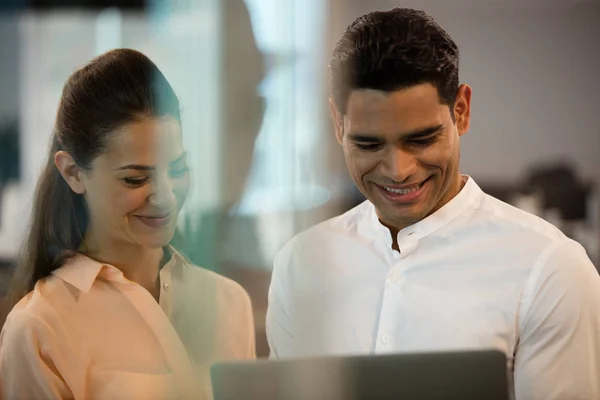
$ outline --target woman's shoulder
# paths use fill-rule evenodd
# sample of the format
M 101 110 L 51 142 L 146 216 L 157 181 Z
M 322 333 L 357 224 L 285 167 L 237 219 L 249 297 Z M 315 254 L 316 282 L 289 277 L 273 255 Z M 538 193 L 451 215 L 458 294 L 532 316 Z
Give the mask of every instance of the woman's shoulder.
M 216 272 L 204 268 L 190 263 L 185 263 L 184 268 L 191 279 L 188 282 L 196 286 L 209 287 L 221 296 L 231 300 L 245 301 L 249 301 L 249 296 L 246 290 L 237 282 Z
M 66 277 L 69 277 L 69 272 L 77 272 L 76 277 L 80 278 L 83 276 L 81 268 L 81 260 L 77 257 L 72 257 L 62 266 L 55 270 L 47 276 L 37 281 L 33 289 L 17 302 L 10 311 L 7 316 L 7 320 L 15 321 L 20 320 L 27 321 L 31 321 L 35 320 L 48 326 L 53 327 L 60 324 L 65 314 L 72 315 L 80 303 L 80 297 L 76 295 L 75 288 Z
M 29 293 L 16 303 L 7 316 L 3 326 L 3 335 L 15 335 L 15 337 L 19 337 L 23 335 L 44 336 L 43 332 L 51 330 L 53 326 L 59 325 L 59 319 L 57 314 L 51 305 L 47 302 L 37 284 L 36 288 Z
M 239 302 L 250 303 L 250 298 L 246 290 L 237 282 L 218 273 L 194 264 L 179 252 L 174 255 L 178 260 L 179 268 L 181 272 L 180 281 L 187 287 L 192 289 L 197 292 L 201 292 L 205 293 L 210 292 L 214 293 L 221 301 L 232 302 Z

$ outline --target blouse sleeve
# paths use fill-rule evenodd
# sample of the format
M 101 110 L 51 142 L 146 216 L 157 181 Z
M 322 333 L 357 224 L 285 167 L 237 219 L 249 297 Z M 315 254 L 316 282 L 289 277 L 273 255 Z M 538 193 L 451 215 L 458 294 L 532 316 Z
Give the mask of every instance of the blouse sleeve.
M 0 336 L 0 389 L 2 394 L 0 398 L 9 399 L 70 399 L 74 397 L 56 366 L 56 357 L 60 357 L 60 350 L 55 342 L 56 335 L 43 321 L 23 309 L 9 314 Z

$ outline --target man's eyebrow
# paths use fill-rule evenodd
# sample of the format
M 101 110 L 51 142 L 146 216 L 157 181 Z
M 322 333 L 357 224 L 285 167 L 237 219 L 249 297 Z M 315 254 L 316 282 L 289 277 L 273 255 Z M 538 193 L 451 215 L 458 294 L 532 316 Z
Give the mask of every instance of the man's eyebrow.
M 444 128 L 444 124 L 440 124 L 440 125 L 429 127 L 415 131 L 407 133 L 402 135 L 404 139 L 416 139 L 429 136 L 436 133 L 440 131 Z
M 349 141 L 350 140 L 355 142 L 366 143 L 380 143 L 384 140 L 383 139 L 379 137 L 371 135 L 356 133 L 352 133 L 354 134 L 348 134 Z
M 439 125 L 433 126 L 406 133 L 399 135 L 403 140 L 412 140 L 432 135 L 442 130 L 445 125 L 441 124 Z M 380 143 L 385 141 L 384 139 L 376 135 L 372 135 L 364 133 L 348 133 L 348 139 L 354 142 L 365 143 Z

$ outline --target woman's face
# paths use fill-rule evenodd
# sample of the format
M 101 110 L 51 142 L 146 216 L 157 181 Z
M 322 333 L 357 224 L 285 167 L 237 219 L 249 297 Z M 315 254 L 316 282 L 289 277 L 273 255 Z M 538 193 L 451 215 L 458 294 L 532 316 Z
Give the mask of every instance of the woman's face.
M 169 243 L 175 232 L 179 213 L 189 192 L 189 170 L 182 142 L 181 124 L 172 117 L 148 118 L 125 125 L 112 134 L 109 140 L 107 150 L 93 161 L 90 171 L 80 175 L 89 214 L 89 227 L 85 237 L 91 237 L 94 242 L 115 245 L 136 245 L 152 248 L 159 248 Z

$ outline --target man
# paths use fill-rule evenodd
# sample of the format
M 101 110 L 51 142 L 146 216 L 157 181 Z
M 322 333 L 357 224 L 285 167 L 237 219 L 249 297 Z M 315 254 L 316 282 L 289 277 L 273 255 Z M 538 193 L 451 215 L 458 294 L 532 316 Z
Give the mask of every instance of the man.
M 330 66 L 332 97 L 329 103 L 336 134 L 354 182 L 368 200 L 344 214 L 320 224 L 294 237 L 276 257 L 269 296 L 267 331 L 272 358 L 333 354 L 365 354 L 494 348 L 506 352 L 516 399 L 552 400 L 577 399 L 600 399 L 600 277 L 583 249 L 550 224 L 483 193 L 472 178 L 459 173 L 460 138 L 468 131 L 470 122 L 471 87 L 458 83 L 458 48 L 451 38 L 428 14 L 410 9 L 396 9 L 386 12 L 375 12 L 359 18 L 347 29 L 335 48 Z

